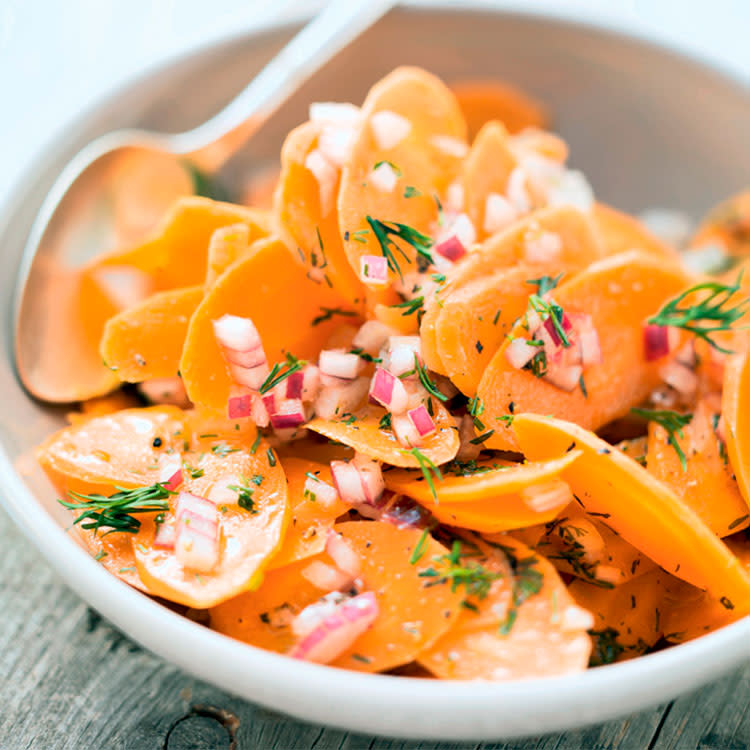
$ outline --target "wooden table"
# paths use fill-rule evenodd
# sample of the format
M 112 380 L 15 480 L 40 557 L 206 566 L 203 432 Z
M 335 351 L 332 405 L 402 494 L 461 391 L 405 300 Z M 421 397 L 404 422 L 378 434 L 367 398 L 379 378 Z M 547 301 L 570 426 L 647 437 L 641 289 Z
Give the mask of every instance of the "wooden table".
M 593 748 L 743 750 L 750 748 L 750 664 L 717 683 L 653 710 L 579 731 L 503 743 L 441 744 L 375 738 L 296 722 L 249 704 L 195 679 L 140 648 L 98 616 L 70 591 L 0 510 L 0 749 L 5 750 L 262 750 L 402 750 L 462 748 L 588 750 Z

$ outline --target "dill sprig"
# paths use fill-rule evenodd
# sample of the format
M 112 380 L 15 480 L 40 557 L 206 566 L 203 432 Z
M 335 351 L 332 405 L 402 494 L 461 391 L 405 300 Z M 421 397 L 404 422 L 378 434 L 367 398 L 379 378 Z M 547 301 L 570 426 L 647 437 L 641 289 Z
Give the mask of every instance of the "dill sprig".
M 470 559 L 465 563 L 461 560 L 462 552 L 461 541 L 454 540 L 450 553 L 434 557 L 433 561 L 438 563 L 438 567 L 431 567 L 419 572 L 418 577 L 438 579 L 435 582 L 451 580 L 451 591 L 456 592 L 459 586 L 464 586 L 468 595 L 473 596 L 480 600 L 486 598 L 494 581 L 502 577 L 501 573 L 489 570 L 476 561 Z
M 292 374 L 302 369 L 308 362 L 298 359 L 291 354 L 287 352 L 285 363 L 275 363 L 269 374 L 260 387 L 258 392 L 262 395 L 271 390 L 277 385 L 282 382 Z
M 68 502 L 59 498 L 58 503 L 69 509 L 82 511 L 73 523 L 78 524 L 85 529 L 93 529 L 96 535 L 101 528 L 107 528 L 103 535 L 115 532 L 137 533 L 142 523 L 134 515 L 169 510 L 168 497 L 174 493 L 164 487 L 164 483 L 157 483 L 149 486 L 132 489 L 114 487 L 118 491 L 109 496 L 98 494 L 85 495 L 70 490 L 68 494 L 74 498 L 78 498 L 81 502 Z
M 428 457 L 423 454 L 418 448 L 415 447 L 410 450 L 401 451 L 405 454 L 412 455 L 417 461 L 425 480 L 431 491 L 433 498 L 437 500 L 437 495 L 434 482 L 434 477 L 442 482 L 443 476 L 439 467 Z
M 353 311 L 340 308 L 331 308 L 323 306 L 320 306 L 321 314 L 316 317 L 312 320 L 311 325 L 314 326 L 332 319 L 335 314 L 343 317 L 356 317 L 357 313 Z
M 555 277 L 552 277 L 545 275 L 535 279 L 529 279 L 524 283 L 535 285 L 537 286 L 537 290 L 536 294 L 540 297 L 542 297 L 548 292 L 556 287 L 564 274 L 564 272 L 562 272 Z
M 391 221 L 383 221 L 375 219 L 368 215 L 365 219 L 373 232 L 380 246 L 382 254 L 386 259 L 389 268 L 403 279 L 403 275 L 393 250 L 397 250 L 407 262 L 412 262 L 406 253 L 391 237 L 396 237 L 416 250 L 418 261 L 427 266 L 433 265 L 433 258 L 429 251 L 434 242 L 430 237 L 407 225 Z
M 663 326 L 669 326 L 685 330 L 705 341 L 716 350 L 729 354 L 733 352 L 723 347 L 713 339 L 712 334 L 722 331 L 730 330 L 733 324 L 746 313 L 750 298 L 745 297 L 732 307 L 729 303 L 741 287 L 742 273 L 741 271 L 735 283 L 730 285 L 715 281 L 702 282 L 691 287 L 674 299 L 665 304 L 657 314 L 648 319 L 648 323 Z M 680 307 L 680 303 L 689 296 L 701 292 L 707 292 L 705 298 L 694 304 Z
M 254 491 L 250 486 L 246 478 L 242 477 L 242 485 L 227 485 L 228 489 L 237 493 L 238 495 L 238 506 L 254 514 L 258 512 L 254 507 L 253 495 Z
M 655 410 L 639 408 L 631 408 L 631 413 L 658 424 L 668 433 L 668 444 L 673 447 L 679 458 L 683 471 L 686 471 L 686 458 L 684 453 L 675 436 L 684 438 L 683 428 L 691 422 L 693 414 L 681 414 L 677 412 L 669 410 Z
M 409 300 L 408 300 L 395 304 L 389 306 L 393 308 L 403 308 L 402 316 L 407 316 L 416 313 L 423 313 L 424 298 L 422 295 Z
M 448 397 L 438 390 L 437 386 L 430 378 L 424 365 L 420 363 L 419 359 L 416 353 L 414 354 L 415 370 L 423 387 L 433 396 L 439 400 L 444 402 L 448 400 Z
M 532 294 L 529 298 L 529 305 L 535 312 L 539 314 L 542 320 L 551 319 L 555 329 L 563 347 L 567 348 L 572 345 L 562 325 L 564 314 L 562 307 L 553 301 L 548 302 L 544 300 L 537 294 Z

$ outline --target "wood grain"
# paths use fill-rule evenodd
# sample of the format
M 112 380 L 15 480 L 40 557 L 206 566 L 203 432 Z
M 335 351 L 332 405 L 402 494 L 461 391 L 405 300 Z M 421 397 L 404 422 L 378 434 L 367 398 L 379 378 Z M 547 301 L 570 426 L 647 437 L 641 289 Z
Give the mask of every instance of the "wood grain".
M 365 736 L 298 722 L 260 708 L 196 680 L 140 648 L 85 605 L 60 580 L 0 510 L 0 749 L 5 750 L 338 750 L 676 750 L 744 750 L 750 746 L 750 665 L 698 692 L 680 698 L 673 703 L 622 719 L 568 733 L 499 743 L 466 744 L 400 741 Z

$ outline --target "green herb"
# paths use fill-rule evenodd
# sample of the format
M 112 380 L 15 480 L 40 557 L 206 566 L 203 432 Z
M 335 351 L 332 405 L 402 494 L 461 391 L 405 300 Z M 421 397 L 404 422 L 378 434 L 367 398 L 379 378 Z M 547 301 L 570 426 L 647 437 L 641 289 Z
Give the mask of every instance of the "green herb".
M 410 450 L 403 450 L 402 453 L 412 455 L 417 461 L 425 480 L 431 491 L 433 498 L 437 499 L 437 496 L 434 481 L 435 478 L 442 482 L 443 477 L 439 467 L 429 458 L 422 453 L 418 448 L 415 447 Z
M 750 518 L 750 515 L 747 514 L 739 517 L 729 524 L 728 529 L 731 531 L 745 522 Z
M 206 439 L 218 437 L 218 434 L 214 433 L 205 433 L 199 435 L 199 438 L 204 439 Z
M 592 630 L 588 632 L 594 638 L 593 650 L 590 659 L 590 666 L 599 666 L 614 663 L 620 655 L 626 648 L 617 641 L 620 632 L 610 627 L 602 630 Z
M 254 455 L 257 451 L 258 447 L 259 447 L 262 435 L 259 427 L 256 427 L 256 436 L 250 448 L 250 453 Z
M 490 429 L 484 433 L 470 440 L 470 444 L 479 445 L 483 443 L 493 435 L 495 431 L 494 429 Z
M 285 364 L 275 363 L 269 374 L 260 387 L 259 392 L 262 395 L 273 389 L 277 385 L 282 382 L 292 374 L 301 370 L 307 363 L 303 360 L 299 360 L 291 354 L 287 352 Z
M 524 369 L 529 369 L 535 377 L 539 378 L 544 377 L 547 373 L 547 361 L 546 352 L 544 349 L 540 349 L 524 367 Z
M 367 241 L 366 237 L 369 233 L 369 229 L 362 229 L 364 230 L 359 230 L 352 233 L 352 239 L 360 243 L 366 243 Z
M 228 489 L 238 493 L 238 505 L 242 508 L 252 513 L 257 513 L 254 507 L 253 495 L 254 491 L 248 484 L 246 479 L 243 478 L 243 483 L 240 485 L 227 485 Z
M 439 284 L 443 284 L 446 282 L 447 278 L 446 274 L 440 273 L 435 273 L 431 275 L 432 280 Z
M 365 351 L 361 348 L 358 347 L 354 347 L 349 350 L 349 353 L 353 353 L 365 361 L 375 363 L 381 363 L 382 359 L 378 357 L 374 357 Z
M 513 581 L 512 604 L 504 620 L 500 623 L 499 630 L 500 635 L 508 635 L 516 620 L 519 607 L 529 598 L 539 593 L 543 585 L 543 574 L 535 566 L 539 563 L 539 559 L 533 555 L 523 558 L 518 558 L 513 549 L 499 545 L 506 555 L 512 571 Z
M 481 430 L 485 429 L 485 424 L 478 418 L 485 412 L 485 407 L 480 397 L 478 396 L 474 396 L 467 402 L 468 412 L 473 419 L 473 423 L 476 429 Z
M 368 215 L 366 219 L 380 246 L 382 254 L 386 258 L 389 268 L 396 273 L 403 279 L 403 274 L 393 251 L 397 250 L 407 262 L 411 262 L 408 256 L 404 251 L 391 237 L 395 237 L 410 246 L 416 251 L 418 259 L 428 266 L 433 264 L 433 259 L 428 249 L 434 244 L 432 239 L 410 226 L 396 222 L 382 221 L 373 218 Z
M 311 253 L 311 265 L 315 268 L 323 269 L 327 267 L 328 263 L 319 227 L 316 225 L 316 233 L 322 257 L 323 257 L 323 263 L 320 265 L 318 265 L 317 255 L 314 250 Z
M 714 333 L 730 330 L 733 324 L 746 313 L 749 299 L 745 297 L 732 307 L 728 303 L 741 288 L 742 272 L 740 272 L 735 283 L 730 285 L 715 281 L 708 281 L 693 286 L 663 306 L 657 314 L 647 320 L 651 324 L 681 328 L 706 341 L 710 346 L 723 353 L 733 353 L 728 349 L 722 347 L 711 337 Z M 680 303 L 689 296 L 706 291 L 705 298 L 694 304 L 680 307 Z
M 351 658 L 362 663 L 369 664 L 372 662 L 372 659 L 357 653 L 352 653 Z
M 430 534 L 430 528 L 425 528 L 412 553 L 409 560 L 410 564 L 414 565 L 423 557 Z
M 275 467 L 277 463 L 277 460 L 274 453 L 272 448 L 267 449 L 267 456 L 268 462 L 271 467 Z
M 412 186 L 407 185 L 405 188 L 403 195 L 404 195 L 404 198 L 409 198 L 421 196 L 422 194 L 418 189 Z
M 93 529 L 95 534 L 101 529 L 107 528 L 103 535 L 115 532 L 137 533 L 142 523 L 134 516 L 138 514 L 169 510 L 167 498 L 174 493 L 164 487 L 164 483 L 157 483 L 149 486 L 132 489 L 117 487 L 117 492 L 109 496 L 98 494 L 83 495 L 73 491 L 68 492 L 70 497 L 77 498 L 83 502 L 69 502 L 59 499 L 59 503 L 68 509 L 82 511 L 73 523 L 78 524 L 85 529 Z
M 133 573 L 137 572 L 137 568 L 134 566 L 128 566 L 119 569 L 118 573 L 122 574 L 127 573 Z
M 543 321 L 550 319 L 563 347 L 567 348 L 572 345 L 562 325 L 564 317 L 564 312 L 561 306 L 552 301 L 548 302 L 544 300 L 537 294 L 532 294 L 529 298 L 529 306 L 537 313 L 538 313 Z
M 379 422 L 379 429 L 383 430 L 387 430 L 392 428 L 392 414 L 389 412 L 385 413 Z
M 686 457 L 676 437 L 684 438 L 683 428 L 691 422 L 693 414 L 681 414 L 677 412 L 669 410 L 655 410 L 639 408 L 631 408 L 631 413 L 658 424 L 668 433 L 668 444 L 673 447 L 679 458 L 683 471 L 686 471 Z
M 214 445 L 211 449 L 212 453 L 213 453 L 221 458 L 224 458 L 228 455 L 234 452 L 238 452 L 240 449 L 231 447 L 225 443 L 221 443 Z
M 497 325 L 499 318 L 501 314 L 501 309 L 498 309 L 495 314 L 493 320 L 493 325 Z
M 183 163 L 190 176 L 192 181 L 193 193 L 198 196 L 206 197 L 216 201 L 231 202 L 231 196 L 224 186 L 223 186 L 212 176 L 200 169 L 191 162 L 186 160 Z
M 433 561 L 438 563 L 438 567 L 431 567 L 419 572 L 418 577 L 438 579 L 435 581 L 451 581 L 451 591 L 456 592 L 459 586 L 464 586 L 468 594 L 482 600 L 489 594 L 492 583 L 502 577 L 501 573 L 489 570 L 476 561 L 469 560 L 464 564 L 462 560 L 462 549 L 460 541 L 454 540 L 450 553 L 433 557 Z
M 582 373 L 579 377 L 579 386 L 584 396 L 584 398 L 588 398 L 588 394 L 583 374 Z
M 402 177 L 402 172 L 399 167 L 396 166 L 393 162 L 386 160 L 380 160 L 374 165 L 373 170 L 375 170 L 382 165 L 386 164 L 391 167 L 398 177 Z
M 99 550 L 96 554 L 93 559 L 96 561 L 99 561 L 108 556 L 107 552 L 103 550 Z
M 482 466 L 478 465 L 475 459 L 471 459 L 463 461 L 459 459 L 455 459 L 442 467 L 442 470 L 455 476 L 471 476 L 477 474 L 485 473 L 493 470 L 492 466 Z
M 426 369 L 420 362 L 416 352 L 414 355 L 415 366 L 415 370 L 423 387 L 433 396 L 439 400 L 444 402 L 448 400 L 448 397 L 438 390 L 436 384 L 430 379 Z
M 264 480 L 264 476 L 259 474 L 254 474 L 251 480 L 256 486 L 260 486 Z
M 587 531 L 570 523 L 566 523 L 567 518 L 559 518 L 547 524 L 545 534 L 548 539 L 553 533 L 557 535 L 564 546 L 554 553 L 545 555 L 549 559 L 566 561 L 574 574 L 601 588 L 613 588 L 613 584 L 607 581 L 598 580 L 596 573 L 598 561 L 591 563 L 586 561 L 586 548 L 578 539 L 587 535 Z
M 353 311 L 347 310 L 340 308 L 331 308 L 320 306 L 322 313 L 313 319 L 311 325 L 314 326 L 332 319 L 335 314 L 343 317 L 356 317 L 357 313 Z
M 503 415 L 496 417 L 496 420 L 504 423 L 506 427 L 510 427 L 512 425 L 516 415 L 510 414 L 507 415 Z
M 420 317 L 423 312 L 424 296 L 419 296 L 409 300 L 392 305 L 389 307 L 396 308 L 402 308 L 405 310 L 400 314 L 403 316 L 407 316 L 415 313 L 419 313 L 418 317 Z
M 525 282 L 528 284 L 537 285 L 537 290 L 536 294 L 540 297 L 542 297 L 557 286 L 564 273 L 562 272 L 554 278 L 546 275 L 540 277 L 536 279 L 530 279 Z
M 183 462 L 183 467 L 192 479 L 196 479 L 202 477 L 205 473 L 203 468 L 197 468 L 192 466 L 187 462 Z

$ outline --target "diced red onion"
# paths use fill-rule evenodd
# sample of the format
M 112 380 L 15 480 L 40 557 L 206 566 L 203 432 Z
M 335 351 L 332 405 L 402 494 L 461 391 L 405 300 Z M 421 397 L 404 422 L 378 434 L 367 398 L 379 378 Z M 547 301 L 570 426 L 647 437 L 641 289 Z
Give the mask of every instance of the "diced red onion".
M 338 178 L 338 171 L 336 167 L 330 163 L 318 149 L 315 149 L 306 155 L 304 165 L 314 176 L 318 184 L 320 207 L 322 216 L 327 216 L 333 208 L 334 200 L 334 194 Z
M 303 371 L 299 370 L 288 376 L 284 382 L 285 384 L 285 394 L 287 399 L 302 399 L 303 386 L 305 376 Z
M 344 502 L 354 505 L 363 504 L 366 500 L 362 483 L 359 472 L 352 463 L 344 461 L 332 461 L 330 465 L 332 478 L 333 482 L 338 494 Z
M 177 535 L 176 523 L 174 517 L 166 520 L 157 526 L 157 530 L 153 542 L 153 546 L 158 549 L 172 550 L 175 546 Z
M 258 390 L 261 386 L 268 376 L 270 371 L 266 362 L 253 368 L 246 368 L 233 363 L 228 363 L 231 376 L 235 383 L 244 386 L 253 390 Z
M 323 664 L 329 663 L 345 652 L 375 621 L 379 613 L 379 608 L 374 592 L 364 592 L 342 603 L 313 630 L 290 650 L 289 655 L 295 658 Z
M 353 577 L 331 565 L 326 564 L 319 560 L 315 560 L 308 565 L 301 571 L 301 575 L 314 586 L 324 591 L 332 591 L 348 587 L 352 583 Z
M 239 353 L 253 351 L 262 345 L 261 339 L 252 319 L 226 314 L 213 322 L 213 327 L 215 338 L 221 346 Z
M 334 591 L 325 595 L 315 602 L 309 605 L 302 610 L 289 622 L 283 623 L 290 626 L 293 634 L 299 638 L 304 637 L 318 626 L 323 620 L 334 612 L 337 606 L 352 597 L 339 591 Z
M 692 396 L 697 390 L 699 382 L 698 376 L 691 369 L 676 361 L 665 363 L 659 370 L 659 374 L 663 381 L 679 393 L 686 396 Z
M 334 486 L 318 478 L 314 479 L 307 476 L 304 487 L 305 496 L 313 496 L 317 502 L 326 507 L 330 507 L 338 500 L 339 496 Z
M 310 402 L 314 401 L 318 394 L 320 387 L 320 372 L 318 366 L 311 364 L 307 364 L 302 371 L 303 376 L 301 397 L 303 401 Z
M 271 391 L 264 394 L 261 398 L 264 407 L 269 416 L 276 412 L 276 397 L 274 391 Z
M 342 385 L 322 387 L 314 403 L 314 410 L 317 416 L 324 419 L 331 419 L 338 415 L 353 411 L 361 406 L 368 392 L 369 381 L 368 377 L 360 377 L 355 380 Z
M 179 518 L 178 524 L 181 526 L 185 525 L 189 526 L 194 530 L 208 536 L 215 536 L 218 531 L 218 524 L 216 520 L 208 520 L 203 516 L 188 510 L 183 510 Z
M 408 394 L 401 380 L 390 372 L 380 367 L 376 367 L 373 377 L 369 393 L 371 398 L 389 411 L 396 414 L 403 413 L 406 409 L 408 405 Z
M 497 193 L 489 193 L 486 198 L 483 225 L 484 231 L 488 234 L 493 234 L 502 230 L 509 226 L 517 217 L 517 213 L 512 203 L 505 197 Z
M 392 193 L 396 186 L 398 180 L 398 176 L 392 166 L 387 162 L 383 161 L 378 164 L 371 172 L 369 176 L 369 182 L 380 191 L 386 193 Z
M 421 353 L 421 341 L 419 336 L 391 336 L 386 350 L 383 354 L 383 367 L 397 377 L 412 373 L 404 379 L 417 379 L 418 375 L 415 371 L 415 356 L 420 365 L 424 365 Z
M 525 505 L 535 512 L 542 513 L 558 508 L 562 509 L 574 499 L 568 484 L 561 480 L 549 480 L 551 481 L 523 488 L 519 493 Z
M 362 568 L 362 562 L 360 556 L 343 536 L 332 529 L 329 529 L 326 544 L 326 551 L 332 559 L 337 567 L 352 578 L 356 578 L 361 574 Z
M 394 112 L 387 110 L 382 110 L 373 114 L 370 118 L 369 124 L 377 145 L 380 150 L 388 150 L 393 148 L 403 141 L 411 132 L 412 126 L 409 120 L 402 116 Z
M 246 351 L 240 351 L 226 347 L 223 348 L 224 355 L 228 362 L 239 366 L 245 368 L 251 369 L 257 367 L 266 363 L 266 356 L 261 343 L 254 348 Z
M 421 445 L 423 441 L 421 436 L 412 422 L 406 415 L 393 415 L 391 422 L 393 431 L 396 438 L 400 444 L 407 448 L 417 447 Z
M 170 458 L 164 465 L 160 467 L 159 478 L 159 483 L 163 485 L 167 490 L 172 491 L 176 490 L 178 486 L 182 483 L 183 478 L 181 458 L 179 454 L 175 454 L 175 456 Z
M 251 420 L 259 427 L 264 428 L 270 424 L 270 416 L 266 407 L 264 398 L 258 394 L 254 394 L 252 404 L 252 410 L 250 416 Z M 269 398 L 273 399 L 273 394 L 271 394 Z
M 387 260 L 384 256 L 370 255 L 364 255 L 360 257 L 360 279 L 365 283 L 379 285 L 385 285 L 388 281 L 388 267 Z
M 366 503 L 373 505 L 379 501 L 383 494 L 385 487 L 381 466 L 379 462 L 363 454 L 356 453 L 354 458 L 351 463 L 355 466 L 359 474 L 364 496 Z
M 246 387 L 238 386 L 231 386 L 227 404 L 227 413 L 229 419 L 237 419 L 249 417 L 251 416 L 253 409 L 254 392 Z
M 579 386 L 581 376 L 583 373 L 583 368 L 579 365 L 571 365 L 569 366 L 549 367 L 543 379 L 552 385 L 568 392 L 572 391 Z
M 175 516 L 178 522 L 184 512 L 189 512 L 200 516 L 209 521 L 216 521 L 217 517 L 217 509 L 216 504 L 207 499 L 182 490 L 178 497 L 176 508 Z
M 285 399 L 276 406 L 275 411 L 270 414 L 270 421 L 275 430 L 294 429 L 307 422 L 304 410 L 303 402 L 299 399 Z
M 521 338 L 514 338 L 508 345 L 505 352 L 507 360 L 511 366 L 517 369 L 521 369 L 532 360 L 541 349 L 537 346 L 533 346 L 529 344 L 527 339 Z
M 362 360 L 358 355 L 340 350 L 324 350 L 320 352 L 318 365 L 321 375 L 329 376 L 345 380 L 354 380 L 359 374 L 362 367 Z
M 429 139 L 432 145 L 444 154 L 458 158 L 464 158 L 468 152 L 469 148 L 466 142 L 452 136 L 442 135 L 434 135 Z
M 434 252 L 452 262 L 456 262 L 468 252 L 459 239 L 454 235 L 438 243 L 434 248 Z
M 211 571 L 216 566 L 219 556 L 218 536 L 214 534 L 213 536 L 207 535 L 188 525 L 179 525 L 175 547 L 175 557 L 186 567 L 203 572 Z
M 546 193 L 547 205 L 551 207 L 564 205 L 571 206 L 586 212 L 590 210 L 594 203 L 594 195 L 592 187 L 581 171 L 562 168 L 559 177 L 548 184 Z
M 544 321 L 544 328 L 549 335 L 554 346 L 558 347 L 562 345 L 563 341 L 551 316 Z M 573 327 L 570 319 L 565 312 L 563 315 L 560 325 L 566 335 L 572 331 Z
M 646 323 L 643 327 L 644 355 L 647 361 L 654 361 L 666 356 L 679 345 L 680 337 L 679 331 L 671 327 L 656 325 L 657 324 Z
M 475 227 L 468 215 L 464 213 L 460 213 L 450 221 L 446 229 L 439 238 L 439 242 L 451 236 L 455 236 L 465 248 L 469 248 L 476 242 L 477 236 Z
M 581 364 L 585 367 L 602 362 L 602 353 L 601 346 L 597 330 L 594 326 L 592 317 L 588 314 L 576 313 L 571 313 L 570 318 L 577 340 L 580 352 Z
M 369 320 L 362 325 L 355 335 L 352 341 L 352 347 L 360 349 L 374 357 L 387 342 L 390 337 L 394 332 L 391 328 L 377 320 Z
M 407 412 L 407 416 L 420 436 L 423 438 L 436 432 L 437 428 L 425 405 L 421 405 Z

